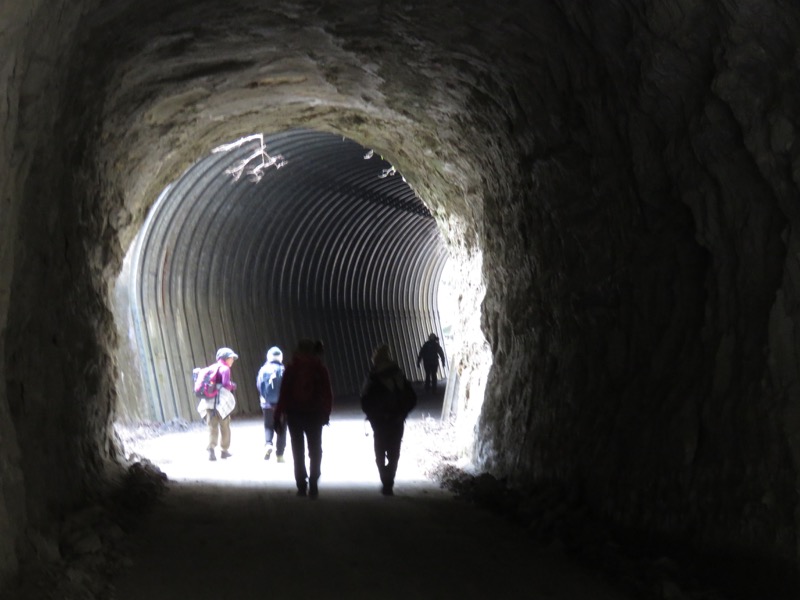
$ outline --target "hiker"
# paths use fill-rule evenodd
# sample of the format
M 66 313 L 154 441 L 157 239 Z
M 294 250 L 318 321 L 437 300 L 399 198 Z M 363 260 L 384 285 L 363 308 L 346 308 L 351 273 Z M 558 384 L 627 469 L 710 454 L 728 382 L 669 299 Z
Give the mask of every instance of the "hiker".
M 361 393 L 361 406 L 373 430 L 375 458 L 382 485 L 381 493 L 385 495 L 393 495 L 393 488 L 400 455 L 405 420 L 416 404 L 416 395 L 410 383 L 401 369 L 391 357 L 388 346 L 382 344 L 373 352 L 372 365 Z
M 225 460 L 231 456 L 229 450 L 231 439 L 230 416 L 235 406 L 235 399 L 233 394 L 237 386 L 231 379 L 231 367 L 238 356 L 231 348 L 223 347 L 216 352 L 216 362 L 202 371 L 210 372 L 209 381 L 212 391 L 199 401 L 198 410 L 208 425 L 209 439 L 207 448 L 209 461 L 216 461 L 215 447 L 219 444 L 221 450 L 220 457 Z M 197 386 L 203 385 L 201 380 Z
M 275 408 L 277 404 L 285 368 L 283 364 L 283 353 L 279 347 L 273 346 L 266 352 L 266 361 L 261 367 L 257 375 L 256 384 L 259 391 L 260 404 L 264 418 L 265 441 L 264 460 L 269 460 L 273 451 L 273 440 L 275 443 L 276 462 L 284 463 L 284 454 L 286 446 L 286 427 L 275 421 Z
M 430 333 L 428 340 L 421 346 L 417 359 L 417 367 L 422 363 L 425 373 L 424 389 L 434 391 L 437 385 L 437 373 L 440 361 L 443 368 L 445 365 L 445 356 L 442 348 L 439 344 L 438 337 L 435 333 Z
M 321 472 L 322 444 L 322 428 L 329 423 L 333 397 L 329 372 L 316 351 L 314 340 L 300 339 L 291 360 L 285 369 L 275 413 L 275 419 L 281 423 L 285 417 L 289 432 L 294 463 L 294 471 L 298 497 L 309 495 L 312 499 L 318 497 L 318 482 Z M 307 442 L 310 468 L 306 469 L 305 454 Z

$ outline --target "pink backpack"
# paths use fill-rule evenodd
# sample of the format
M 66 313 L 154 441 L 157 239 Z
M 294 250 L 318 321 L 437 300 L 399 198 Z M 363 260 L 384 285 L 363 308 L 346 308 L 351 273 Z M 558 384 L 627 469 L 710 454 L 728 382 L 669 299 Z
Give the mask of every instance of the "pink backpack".
M 204 368 L 197 368 L 193 369 L 194 387 L 193 385 L 194 392 L 197 397 L 202 399 L 215 397 L 218 393 L 216 382 L 219 366 L 219 364 L 215 363 Z

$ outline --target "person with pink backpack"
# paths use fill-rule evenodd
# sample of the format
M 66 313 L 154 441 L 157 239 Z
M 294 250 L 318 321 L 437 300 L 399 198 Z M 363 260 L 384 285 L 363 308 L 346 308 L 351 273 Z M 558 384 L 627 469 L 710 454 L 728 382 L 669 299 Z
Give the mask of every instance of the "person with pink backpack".
M 216 461 L 215 447 L 219 444 L 221 450 L 220 457 L 225 460 L 231 456 L 229 450 L 231 441 L 230 416 L 235 406 L 235 399 L 233 393 L 236 389 L 236 383 L 231 380 L 231 367 L 238 356 L 231 348 L 223 347 L 216 352 L 216 362 L 203 369 L 194 369 L 195 382 L 194 390 L 199 399 L 197 410 L 208 425 L 209 439 L 207 448 L 209 461 Z

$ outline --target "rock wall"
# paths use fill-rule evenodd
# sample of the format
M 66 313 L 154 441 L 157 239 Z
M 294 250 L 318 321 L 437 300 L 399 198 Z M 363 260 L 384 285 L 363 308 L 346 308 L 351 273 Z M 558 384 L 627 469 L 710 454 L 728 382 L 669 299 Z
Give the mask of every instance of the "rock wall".
M 80 467 L 78 457 L 82 424 L 74 422 L 83 414 L 64 401 L 73 395 L 64 389 L 65 339 L 75 332 L 74 310 L 68 305 L 71 270 L 66 257 L 67 240 L 75 231 L 63 222 L 64 198 L 58 184 L 64 182 L 65 170 L 54 163 L 60 148 L 59 108 L 65 89 L 64 76 L 82 7 L 69 2 L 6 2 L 0 10 L 0 88 L 4 94 L 0 116 L 0 194 L 3 216 L 0 222 L 0 352 L 3 376 L 0 386 L 0 584 L 17 570 L 19 556 L 37 555 L 35 528 L 50 528 L 60 508 L 76 500 L 80 493 L 71 477 Z M 84 362 L 71 363 L 76 374 L 84 372 Z M 47 374 L 53 372 L 52 384 L 45 384 Z M 92 359 L 97 361 L 97 348 L 92 348 Z M 75 438 L 64 434 L 73 429 Z M 98 436 L 97 445 L 107 443 Z
M 553 480 L 564 482 L 617 524 L 717 547 L 797 560 L 797 415 L 796 308 L 784 298 L 795 295 L 796 261 L 792 254 L 798 194 L 797 93 L 797 12 L 779 4 L 650 2 L 638 9 L 616 5 L 581 10 L 565 2 L 559 35 L 574 42 L 562 48 L 563 62 L 534 78 L 561 107 L 533 104 L 553 125 L 537 127 L 539 151 L 522 156 L 511 203 L 503 192 L 488 195 L 485 264 L 516 265 L 531 277 L 509 276 L 488 266 L 484 316 L 495 359 L 477 445 L 481 465 L 523 484 Z

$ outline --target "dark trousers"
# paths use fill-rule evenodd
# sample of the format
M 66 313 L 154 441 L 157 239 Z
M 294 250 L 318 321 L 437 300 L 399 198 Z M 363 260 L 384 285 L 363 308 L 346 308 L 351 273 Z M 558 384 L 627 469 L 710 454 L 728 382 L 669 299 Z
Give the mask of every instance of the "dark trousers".
M 424 390 L 435 390 L 437 385 L 437 379 L 438 363 L 432 364 L 428 364 L 423 364 L 425 373 L 425 377 Z
M 371 423 L 374 435 L 374 453 L 381 481 L 384 487 L 392 488 L 394 482 L 399 460 L 404 427 L 404 421 L 394 421 L 382 422 L 377 420 Z
M 288 413 L 287 418 L 293 456 L 295 478 L 298 489 L 305 489 L 309 480 L 314 486 L 321 475 L 322 441 L 322 428 L 324 424 L 319 415 L 300 413 Z M 306 442 L 308 446 L 309 470 L 306 470 L 305 451 Z
M 274 441 L 276 450 L 276 456 L 283 456 L 286 446 L 286 426 L 276 425 L 274 419 L 274 407 L 268 408 L 263 408 L 265 437 L 266 444 L 272 445 Z

